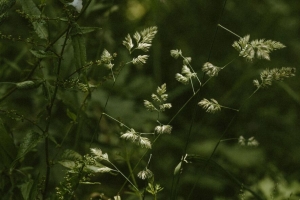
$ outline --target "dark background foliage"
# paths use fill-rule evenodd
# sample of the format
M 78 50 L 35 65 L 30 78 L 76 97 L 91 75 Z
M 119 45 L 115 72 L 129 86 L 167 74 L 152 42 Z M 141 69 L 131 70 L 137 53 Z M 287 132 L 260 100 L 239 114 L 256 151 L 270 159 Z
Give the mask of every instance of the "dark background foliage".
M 192 58 L 192 67 L 202 76 L 201 67 L 207 60 L 218 66 L 223 66 L 239 55 L 231 45 L 237 37 L 224 30 L 217 27 L 218 19 L 222 12 L 224 1 L 218 0 L 214 1 L 202 0 L 195 1 L 179 0 L 126 0 L 120 1 L 101 0 L 92 2 L 84 15 L 77 23 L 81 26 L 96 26 L 102 29 L 86 35 L 87 61 L 99 59 L 104 48 L 118 55 L 114 63 L 126 62 L 132 60 L 122 43 L 125 36 L 150 26 L 158 26 L 158 31 L 153 44 L 147 64 L 141 67 L 127 66 L 122 70 L 113 89 L 110 81 L 106 81 L 93 92 L 79 125 L 71 131 L 61 149 L 71 148 L 83 154 L 88 152 L 91 138 L 98 125 L 97 119 L 103 111 L 107 95 L 111 93 L 106 112 L 129 126 L 142 131 L 151 131 L 156 124 L 156 115 L 143 109 L 143 100 L 148 99 L 157 86 L 167 82 L 168 100 L 174 106 L 165 113 L 161 120 L 166 124 L 192 95 L 191 87 L 182 85 L 175 80 L 175 74 L 181 71 L 181 61 L 176 60 L 170 56 L 170 49 L 181 49 L 184 55 Z M 252 79 L 259 79 L 259 74 L 264 68 L 285 67 L 298 67 L 300 60 L 300 4 L 296 1 L 272 0 L 253 0 L 249 1 L 227 0 L 225 8 L 219 23 L 242 37 L 250 33 L 251 39 L 269 39 L 281 42 L 288 47 L 271 53 L 271 61 L 257 60 L 253 62 L 247 62 L 242 58 L 237 59 L 205 86 L 199 97 L 191 101 L 172 122 L 173 130 L 171 135 L 160 137 L 151 150 L 152 160 L 149 168 L 155 173 L 155 181 L 165 187 L 158 199 L 168 199 L 170 194 L 174 169 L 180 160 L 192 122 L 193 121 L 187 153 L 200 155 L 204 158 L 208 158 L 219 138 L 234 115 L 233 111 L 224 110 L 213 115 L 196 108 L 196 103 L 203 98 L 215 98 L 223 105 L 238 108 L 255 89 L 252 83 Z M 213 159 L 241 182 L 249 187 L 266 199 L 270 199 L 276 183 L 283 190 L 277 193 L 279 199 L 287 198 L 293 193 L 292 199 L 300 196 L 299 169 L 300 162 L 299 145 L 300 82 L 297 76 L 281 83 L 274 83 L 270 88 L 261 90 L 245 103 L 240 113 L 233 123 L 224 139 L 235 138 L 242 135 L 246 138 L 254 136 L 261 144 L 256 148 L 240 148 L 235 140 L 221 143 Z M 186 199 L 195 183 L 197 183 L 191 199 L 238 199 L 241 187 L 219 169 L 211 165 L 204 171 L 202 163 L 195 165 L 186 165 L 178 186 L 178 199 Z M 28 49 L 32 48 L 31 44 L 0 39 L 0 82 L 19 82 L 28 74 L 33 58 Z M 29 118 L 37 121 L 43 127 L 46 101 L 42 94 L 42 89 L 33 90 L 15 92 L 0 103 L 1 108 L 7 110 L 15 110 Z M 86 94 L 67 90 L 60 90 L 54 109 L 50 132 L 59 143 L 69 129 L 70 121 L 67 115 L 67 109 L 75 113 Z M 121 157 L 125 143 L 119 140 L 118 134 L 121 130 L 116 123 L 105 118 L 100 122 L 98 134 L 92 145 L 108 153 L 113 161 L 127 174 L 127 168 Z M 34 34 L 27 20 L 21 17 L 16 12 L 21 6 L 17 3 L 9 12 L 9 17 L 0 24 L 0 33 L 25 38 Z M 103 184 L 91 187 L 83 186 L 77 191 L 80 198 L 88 198 L 94 191 L 111 197 L 116 194 L 124 181 L 123 177 L 110 175 L 100 175 L 93 178 Z M 25 133 L 33 128 L 30 123 L 13 120 L 4 115 L 3 120 L 8 129 L 14 136 L 15 144 L 20 144 Z M 27 156 L 22 166 L 32 166 L 39 171 L 31 170 L 32 176 L 44 173 L 43 142 L 34 151 Z M 67 47 L 62 67 L 62 76 L 67 76 L 73 68 L 74 60 L 71 47 Z M 45 13 L 50 17 L 57 17 L 61 15 L 62 5 L 59 1 L 46 1 Z M 106 74 L 104 69 L 92 68 L 88 75 L 91 82 L 99 83 Z M 63 168 L 54 165 L 51 180 L 51 187 L 55 187 L 63 175 Z M 50 38 L 53 38 L 65 28 L 61 23 L 49 22 Z M 56 63 L 45 62 L 43 66 L 48 79 L 52 78 Z M 132 145 L 132 165 L 136 163 L 141 156 L 143 151 Z M 5 95 L 10 88 L 8 84 L 0 84 L 0 97 Z M 62 152 L 51 143 L 52 156 Z M 140 171 L 147 161 L 147 155 L 143 163 L 135 172 Z M 122 194 L 122 199 L 135 199 L 126 195 Z M 54 48 L 60 48 L 58 43 Z

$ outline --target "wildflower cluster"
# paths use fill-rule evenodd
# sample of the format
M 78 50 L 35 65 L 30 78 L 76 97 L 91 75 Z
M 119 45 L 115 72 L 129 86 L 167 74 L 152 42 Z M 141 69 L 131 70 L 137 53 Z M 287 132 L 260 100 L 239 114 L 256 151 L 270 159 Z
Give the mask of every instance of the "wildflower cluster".
M 136 32 L 133 36 L 134 39 L 136 44 L 133 43 L 132 37 L 128 34 L 123 42 L 123 44 L 128 50 L 130 54 L 135 50 L 141 50 L 144 52 L 148 52 L 152 44 L 152 40 L 153 40 L 157 32 L 157 28 L 158 27 L 155 26 L 147 28 L 140 32 Z M 141 65 L 145 64 L 149 56 L 150 55 L 140 55 L 137 57 L 132 59 L 134 60 L 130 61 L 135 65 Z
M 152 94 L 151 97 L 153 101 L 159 104 L 159 106 L 155 106 L 154 104 L 147 100 L 144 100 L 144 105 L 146 108 L 148 110 L 152 112 L 153 111 L 162 112 L 166 110 L 164 109 L 170 109 L 172 107 L 171 103 L 165 103 L 168 97 L 168 94 L 164 94 L 166 93 L 166 85 L 165 82 L 162 86 L 157 88 L 156 93 L 158 94 Z
M 147 185 L 146 190 L 148 192 L 156 197 L 157 193 L 163 190 L 163 189 L 159 184 L 155 184 L 155 185 L 151 183 L 148 183 L 148 187 Z
M 271 69 L 266 69 L 262 71 L 260 75 L 261 81 L 260 83 L 258 80 L 254 80 L 253 83 L 257 88 L 265 88 L 269 86 L 271 86 L 273 81 L 281 81 L 287 78 L 295 76 L 296 70 L 296 68 L 287 67 L 283 67 L 280 69 L 276 68 L 269 70 Z
M 177 81 L 178 81 L 184 84 L 187 84 L 193 80 L 191 79 L 197 77 L 197 74 L 196 73 L 192 73 L 190 69 L 187 65 L 183 65 L 182 70 L 180 75 L 180 73 L 176 73 L 175 77 Z
M 160 134 L 166 134 L 164 133 L 168 134 L 171 134 L 172 130 L 172 126 L 170 125 L 158 125 L 160 126 L 156 126 L 155 129 L 155 133 Z
M 182 58 L 182 51 L 180 50 L 171 50 L 170 53 L 172 57 L 176 59 L 181 56 Z
M 208 62 L 207 62 L 203 65 L 202 70 L 202 71 L 206 73 L 208 76 L 213 77 L 218 75 L 218 73 L 222 68 L 215 66 L 212 64 Z
M 93 85 L 89 85 L 87 84 L 81 83 L 79 79 L 68 79 L 64 81 L 59 81 L 57 84 L 61 87 L 65 89 L 76 89 L 83 92 L 87 92 L 91 87 L 97 87 Z
M 101 56 L 101 59 L 100 60 L 96 60 L 96 64 L 99 65 L 103 64 L 105 67 L 111 70 L 111 73 L 113 77 L 114 82 L 115 80 L 114 74 L 112 69 L 113 69 L 114 64 L 112 64 L 112 62 L 114 59 L 115 56 L 116 58 L 116 54 L 113 54 L 113 57 L 105 48 Z
M 136 58 L 133 58 L 132 63 L 135 65 L 141 65 L 145 64 L 147 60 L 149 57 L 148 55 L 140 55 Z
M 204 98 L 204 99 L 199 102 L 198 105 L 202 107 L 202 108 L 206 110 L 206 112 L 210 113 L 214 113 L 221 110 L 221 106 L 219 104 L 215 99 L 211 99 L 211 101 L 208 100 Z
M 195 78 L 196 78 L 199 83 L 200 87 L 201 86 L 201 82 L 198 77 L 197 74 L 192 67 L 190 63 L 191 63 L 192 59 L 191 57 L 184 57 L 181 50 L 171 50 L 170 52 L 171 56 L 175 58 L 176 60 L 178 57 L 182 57 L 183 59 L 183 64 L 182 68 L 181 73 L 176 73 L 175 78 L 177 81 L 181 83 L 186 85 L 190 82 L 192 86 L 194 94 L 195 94 L 195 92 L 192 79 Z
M 270 56 L 269 55 L 272 51 L 283 48 L 286 46 L 281 43 L 276 41 L 260 39 L 261 40 L 254 40 L 250 42 L 249 43 L 250 35 L 246 35 L 246 36 L 242 38 L 241 37 L 239 41 L 235 41 L 232 46 L 238 51 L 239 51 L 239 56 L 245 57 L 247 61 L 251 61 L 255 58 L 255 54 L 258 59 L 263 59 L 270 60 Z
M 114 56 L 112 56 L 105 48 L 101 56 L 101 59 L 96 61 L 96 64 L 98 65 L 105 64 L 103 65 L 109 69 L 112 69 L 114 65 L 115 64 L 110 63 L 114 60 Z
M 240 136 L 238 140 L 238 144 L 242 146 L 244 146 L 255 147 L 259 145 L 258 141 L 253 137 L 251 137 L 247 139 L 246 139 L 242 136 Z
M 128 49 L 131 54 L 134 50 L 139 49 L 145 52 L 149 51 L 149 49 L 151 46 L 152 40 L 153 40 L 155 35 L 157 32 L 157 28 L 158 27 L 154 26 L 146 29 L 145 29 L 139 33 L 140 32 L 136 32 L 133 36 L 136 42 L 136 46 L 134 49 L 134 45 L 131 37 L 130 34 L 128 34 L 123 42 L 123 45 Z
M 149 139 L 145 137 L 143 137 L 137 132 L 133 129 L 131 127 L 131 129 L 127 131 L 123 134 L 121 136 L 122 139 L 128 140 L 139 146 L 143 148 L 151 149 L 151 143 Z
M 146 167 L 144 170 L 140 171 L 137 175 L 139 178 L 143 180 L 152 178 L 153 176 L 153 172 Z

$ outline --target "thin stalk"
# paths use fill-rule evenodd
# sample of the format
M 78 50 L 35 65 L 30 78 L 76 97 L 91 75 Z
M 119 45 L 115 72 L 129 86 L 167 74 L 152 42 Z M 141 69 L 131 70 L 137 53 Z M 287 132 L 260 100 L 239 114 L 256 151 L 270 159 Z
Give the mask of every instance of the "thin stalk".
M 192 80 L 190 77 L 191 87 L 192 85 L 193 94 L 195 94 L 195 91 Z
M 232 108 L 220 105 L 220 107 L 231 110 L 239 112 L 239 110 L 237 109 Z
M 52 116 L 52 111 L 58 90 L 58 86 L 57 84 L 54 90 L 52 98 L 51 98 L 49 106 L 47 107 L 48 115 L 48 119 L 45 130 L 44 129 L 45 141 L 45 153 L 46 167 L 46 171 L 45 184 L 44 188 L 42 192 L 43 199 L 45 199 L 47 193 L 50 175 L 51 172 L 49 154 L 49 142 L 48 133 Z M 62 56 L 64 53 L 64 52 L 68 38 L 69 38 L 69 31 L 66 32 L 65 40 L 64 40 L 60 54 L 60 57 L 58 61 L 58 65 L 56 75 L 57 82 L 59 80 L 60 70 L 61 68 Z M 69 30 L 71 27 L 71 25 L 69 25 Z
M 223 29 L 236 36 L 239 38 L 243 38 L 242 37 L 230 30 L 219 24 L 217 26 L 222 28 Z
M 238 140 L 240 138 L 227 138 L 229 139 L 224 139 L 219 142 L 222 142 L 234 140 Z
M 128 151 L 126 148 L 126 163 L 128 167 L 131 177 L 132 180 L 135 186 L 137 187 L 137 184 L 133 171 L 130 161 L 129 154 L 128 155 Z
M 124 126 L 125 127 L 129 130 L 131 130 L 131 128 L 127 126 L 123 123 L 116 119 L 105 113 L 102 113 L 102 115 L 104 115 L 113 120 L 120 124 L 120 126 Z
M 193 98 L 200 90 L 200 88 L 196 91 L 195 92 L 184 104 L 177 112 L 171 119 L 167 124 L 170 124 L 177 116 L 186 106 Z
M 137 192 L 140 190 L 125 176 L 113 163 L 107 160 L 122 176 L 134 187 Z

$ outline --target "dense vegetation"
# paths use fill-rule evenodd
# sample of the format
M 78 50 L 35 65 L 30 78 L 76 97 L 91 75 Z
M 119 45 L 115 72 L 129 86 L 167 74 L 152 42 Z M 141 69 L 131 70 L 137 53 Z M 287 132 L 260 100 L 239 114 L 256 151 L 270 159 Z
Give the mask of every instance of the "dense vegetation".
M 300 5 L 297 1 L 289 2 L 282 0 L 245 1 L 231 0 L 202 1 L 170 0 L 70 0 L 0 0 L 0 195 L 2 199 L 196 199 L 218 200 L 283 199 L 295 200 L 300 198 L 299 145 L 300 84 L 296 70 L 299 64 Z

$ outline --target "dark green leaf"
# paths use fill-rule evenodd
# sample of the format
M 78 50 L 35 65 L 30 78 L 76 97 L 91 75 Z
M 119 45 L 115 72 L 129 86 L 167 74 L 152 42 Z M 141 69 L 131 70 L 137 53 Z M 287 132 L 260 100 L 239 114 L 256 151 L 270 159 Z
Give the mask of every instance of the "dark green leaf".
M 70 33 L 72 41 L 72 44 L 74 52 L 75 61 L 76 69 L 78 69 L 84 66 L 86 61 L 86 50 L 84 38 L 83 39 L 81 28 L 78 24 L 74 23 L 73 25 Z
M 77 166 L 78 166 L 75 161 L 67 160 L 61 160 L 63 161 L 58 161 L 58 163 L 59 163 L 63 166 L 69 169 L 73 169 Z
M 82 35 L 81 35 L 78 34 L 71 37 L 72 39 L 72 44 L 74 52 L 75 61 L 76 69 L 83 67 L 86 61 L 86 50 L 85 43 L 84 39 Z
M 0 3 L 0 15 L 2 15 L 15 4 L 16 0 L 1 0 Z
M 67 110 L 67 115 L 71 120 L 75 122 L 77 118 L 77 115 L 69 110 L 68 108 Z
M 15 158 L 17 154 L 17 150 L 14 143 L 12 139 L 7 132 L 1 119 L 0 117 L 0 169 L 3 167 L 9 167 L 12 162 Z
M 68 149 L 66 150 L 65 150 L 61 157 L 61 160 L 82 160 L 82 156 L 78 153 L 72 150 Z
M 22 197 L 23 195 L 24 200 L 29 200 L 36 199 L 38 192 L 39 180 L 40 182 L 39 174 L 38 177 L 33 180 L 31 179 L 27 182 L 26 182 L 19 186 L 21 191 Z
M 49 58 L 58 57 L 52 52 L 46 52 L 42 50 L 30 50 L 30 51 L 35 57 L 40 58 Z
M 22 195 L 24 199 L 24 200 L 28 200 L 30 198 L 30 194 L 32 187 L 34 183 L 34 181 L 32 180 L 29 181 L 21 185 L 20 188 Z
M 23 9 L 25 13 L 30 15 L 33 16 L 39 17 L 41 14 L 40 10 L 38 8 L 32 0 L 19 0 L 20 4 L 21 4 Z M 36 33 L 41 39 L 47 39 L 48 37 L 48 31 L 46 27 L 45 26 L 45 22 L 44 20 L 41 20 L 37 21 L 32 21 L 33 26 Z
M 12 166 L 14 166 L 14 165 L 18 160 L 22 158 L 29 152 L 34 148 L 35 148 L 38 143 L 42 137 L 38 133 L 34 132 L 30 132 L 24 137 L 23 141 L 20 146 L 18 152 L 17 157 L 13 163 Z
M 75 27 L 77 28 L 73 28 L 70 34 L 72 36 L 80 34 L 80 35 L 89 33 L 102 28 L 97 27 Z

